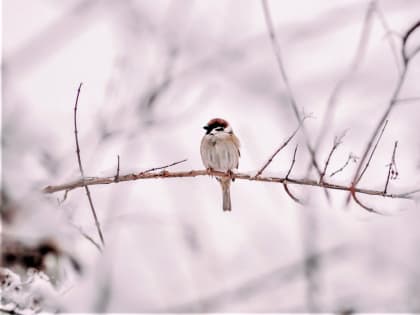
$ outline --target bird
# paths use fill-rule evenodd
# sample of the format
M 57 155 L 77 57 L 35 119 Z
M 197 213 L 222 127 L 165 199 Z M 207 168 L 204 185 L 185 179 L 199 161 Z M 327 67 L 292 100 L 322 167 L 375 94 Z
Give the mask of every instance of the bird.
M 226 172 L 232 175 L 232 170 L 237 169 L 239 165 L 240 151 L 240 142 L 237 136 L 235 135 L 231 126 L 227 121 L 221 118 L 213 118 L 203 128 L 205 129 L 205 133 L 201 141 L 200 151 L 203 164 L 208 171 L 217 171 Z M 223 211 L 232 211 L 230 193 L 231 177 L 216 177 L 221 185 L 223 196 Z

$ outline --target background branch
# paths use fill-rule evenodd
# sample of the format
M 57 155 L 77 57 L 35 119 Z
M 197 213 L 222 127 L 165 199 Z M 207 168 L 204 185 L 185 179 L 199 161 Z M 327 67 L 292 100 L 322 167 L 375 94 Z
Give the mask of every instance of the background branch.
M 76 151 L 79 169 L 81 174 L 82 180 L 83 182 L 84 180 L 84 172 L 81 160 L 80 152 L 80 148 L 78 139 L 77 120 L 77 112 L 78 102 L 82 85 L 82 83 L 80 83 L 77 92 L 76 99 L 74 107 L 74 130 L 76 146 Z M 105 243 L 103 235 L 97 215 L 95 210 L 90 192 L 88 185 L 83 185 L 85 189 L 88 199 L 89 203 L 98 233 L 100 239 L 103 246 L 105 245 Z

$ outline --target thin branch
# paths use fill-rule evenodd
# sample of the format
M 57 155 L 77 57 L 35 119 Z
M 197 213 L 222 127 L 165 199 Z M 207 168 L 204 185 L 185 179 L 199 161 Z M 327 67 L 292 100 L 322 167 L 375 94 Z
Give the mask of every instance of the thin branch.
M 376 142 L 365 166 L 360 175 L 355 183 L 356 184 L 359 182 L 369 166 L 373 156 L 380 141 L 386 127 L 388 123 L 388 120 L 386 120 L 380 133 L 378 138 Z M 358 164 L 361 165 L 361 164 L 362 163 Z
M 117 155 L 117 169 L 115 177 L 116 182 L 118 182 L 119 178 L 120 168 L 120 157 L 121 156 Z
M 383 213 L 379 212 L 372 208 L 365 205 L 360 201 L 356 195 L 356 191 L 355 190 L 351 190 L 351 194 L 353 198 L 354 201 L 361 207 L 367 211 L 370 212 L 382 215 L 386 215 Z
M 396 168 L 396 163 L 395 159 L 397 146 L 398 145 L 398 141 L 395 141 L 392 155 L 391 160 L 389 164 L 388 173 L 385 185 L 384 192 L 386 195 L 389 182 L 390 179 L 396 179 L 398 175 L 398 172 Z
M 285 179 L 286 179 L 283 183 L 283 185 L 284 189 L 291 199 L 300 204 L 302 204 L 302 202 L 296 197 L 292 194 L 287 185 L 287 180 L 294 166 L 296 159 L 296 155 L 298 147 L 298 145 L 296 145 L 293 156 L 293 159 L 290 167 L 286 175 Z
M 401 53 L 403 57 L 404 64 L 406 67 L 409 62 L 411 58 L 412 59 L 418 51 L 413 51 L 415 52 L 410 55 L 407 55 L 406 48 L 406 47 L 408 40 L 413 33 L 417 28 L 420 28 L 420 20 L 416 22 L 407 30 L 402 39 L 402 49 Z
M 288 179 L 294 166 L 296 159 L 296 155 L 298 147 L 298 145 L 296 145 L 293 156 L 292 162 L 290 167 L 286 175 L 285 179 Z
M 173 166 L 183 163 L 187 161 L 187 159 L 183 159 L 183 160 L 178 161 L 170 164 L 158 167 L 148 169 L 144 171 L 142 171 L 138 174 L 140 175 L 152 172 L 163 169 Z
M 357 161 L 357 157 L 355 156 L 351 153 L 350 153 L 347 160 L 346 161 L 344 165 L 335 171 L 330 174 L 329 177 L 332 177 L 338 173 L 343 171 L 348 165 L 350 161 L 356 162 Z
M 99 252 L 102 252 L 102 248 L 100 246 L 92 237 L 82 230 L 82 228 L 71 222 L 70 223 L 71 227 L 72 226 L 86 239 L 97 248 Z
M 403 98 L 396 100 L 396 103 L 403 103 L 414 102 L 418 102 L 420 101 L 420 97 L 409 97 L 407 98 Z
M 345 131 L 341 136 L 337 137 L 335 137 L 332 148 L 329 153 L 328 157 L 325 163 L 324 168 L 320 177 L 320 182 L 324 182 L 323 181 L 325 175 L 332 156 L 335 151 L 341 143 L 342 140 L 345 135 Z
M 380 7 L 378 2 L 376 1 L 374 2 L 375 8 L 375 12 L 382 26 L 386 32 L 385 36 L 387 37 L 394 59 L 399 75 L 402 71 L 400 62 L 400 56 L 399 56 L 395 42 L 392 38 L 393 31 L 391 29 Z
M 193 170 L 187 171 L 171 172 L 164 170 L 157 172 L 151 172 L 145 173 L 143 172 L 120 175 L 119 182 L 149 179 L 164 178 L 189 178 L 201 176 L 211 176 L 235 178 L 237 179 L 264 182 L 282 183 L 286 181 L 289 184 L 318 187 L 329 189 L 345 191 L 351 192 L 352 189 L 358 193 L 370 195 L 381 196 L 391 198 L 412 199 L 412 194 L 416 193 L 416 190 L 409 193 L 391 194 L 376 190 L 360 188 L 356 188 L 349 186 L 340 185 L 326 182 L 321 183 L 317 180 L 307 179 L 296 179 L 280 177 L 264 177 L 262 176 L 256 177 L 251 174 L 243 173 L 228 173 L 216 171 L 209 171 L 205 169 L 203 170 Z M 72 182 L 54 186 L 48 186 L 43 189 L 43 193 L 52 193 L 65 190 L 71 190 L 87 186 L 117 183 L 114 176 L 107 177 L 96 177 L 81 179 Z
M 298 122 L 302 121 L 298 108 L 296 100 L 293 94 L 291 86 L 283 63 L 280 51 L 280 47 L 275 33 L 274 28 L 273 22 L 271 17 L 268 5 L 267 0 L 262 0 L 262 4 L 264 15 L 274 54 L 283 80 L 286 87 L 288 99 Z M 316 160 L 315 152 L 310 143 L 309 139 L 309 135 L 305 127 L 303 125 L 302 130 L 304 135 L 307 148 L 310 154 L 312 163 L 320 176 L 321 170 Z
M 270 157 L 266 163 L 262 166 L 255 176 L 257 177 L 261 175 L 263 172 L 270 164 L 272 162 L 274 158 L 282 149 L 288 145 L 288 144 L 296 134 L 298 131 L 302 126 L 304 122 L 304 120 L 308 117 L 304 117 L 302 121 L 300 122 L 298 126 L 285 142 L 277 149 L 275 151 Z
M 81 174 L 82 180 L 83 182 L 84 180 L 84 173 L 82 164 L 81 160 L 80 149 L 78 138 L 77 121 L 77 110 L 78 102 L 82 85 L 82 83 L 80 83 L 79 87 L 78 87 L 76 99 L 74 107 L 74 130 L 76 146 L 76 151 L 79 168 Z M 101 242 L 104 247 L 105 244 L 104 239 L 98 218 L 95 210 L 88 185 L 84 185 L 85 189 L 88 199 L 89 203 L 95 223 Z
M 334 88 L 328 101 L 327 108 L 325 112 L 321 126 L 321 130 L 315 143 L 315 153 L 321 144 L 325 136 L 328 129 L 329 123 L 332 119 L 333 114 L 337 104 L 337 100 L 342 91 L 344 86 L 351 78 L 358 69 L 365 54 L 367 45 L 372 27 L 372 20 L 373 14 L 376 14 L 386 33 L 391 50 L 393 54 L 398 72 L 400 75 L 402 74 L 401 65 L 400 65 L 396 46 L 394 40 L 389 35 L 393 33 L 390 28 L 381 9 L 377 1 L 373 1 L 369 3 L 368 8 L 367 8 L 361 33 L 358 45 L 353 59 L 350 65 L 347 73 L 342 79 L 338 81 Z M 309 166 L 308 173 L 310 172 L 311 166 Z

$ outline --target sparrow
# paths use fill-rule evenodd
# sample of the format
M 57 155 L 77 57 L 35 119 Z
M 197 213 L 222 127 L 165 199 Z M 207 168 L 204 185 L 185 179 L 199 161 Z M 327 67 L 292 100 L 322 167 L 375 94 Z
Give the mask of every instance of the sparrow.
M 211 120 L 204 126 L 205 132 L 201 142 L 200 151 L 203 164 L 208 171 L 216 171 L 227 172 L 231 174 L 233 169 L 237 169 L 239 164 L 240 150 L 240 142 L 234 133 L 232 128 L 226 120 L 219 118 L 215 118 Z M 223 196 L 223 211 L 231 211 L 232 209 L 231 205 L 230 190 L 231 178 L 225 177 L 216 177 L 220 184 L 221 184 Z

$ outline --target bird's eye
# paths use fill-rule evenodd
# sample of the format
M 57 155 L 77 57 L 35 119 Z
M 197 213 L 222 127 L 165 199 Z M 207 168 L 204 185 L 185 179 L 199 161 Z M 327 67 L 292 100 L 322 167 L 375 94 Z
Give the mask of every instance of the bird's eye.
M 218 127 L 214 129 L 217 131 L 222 131 L 225 129 L 222 127 Z

